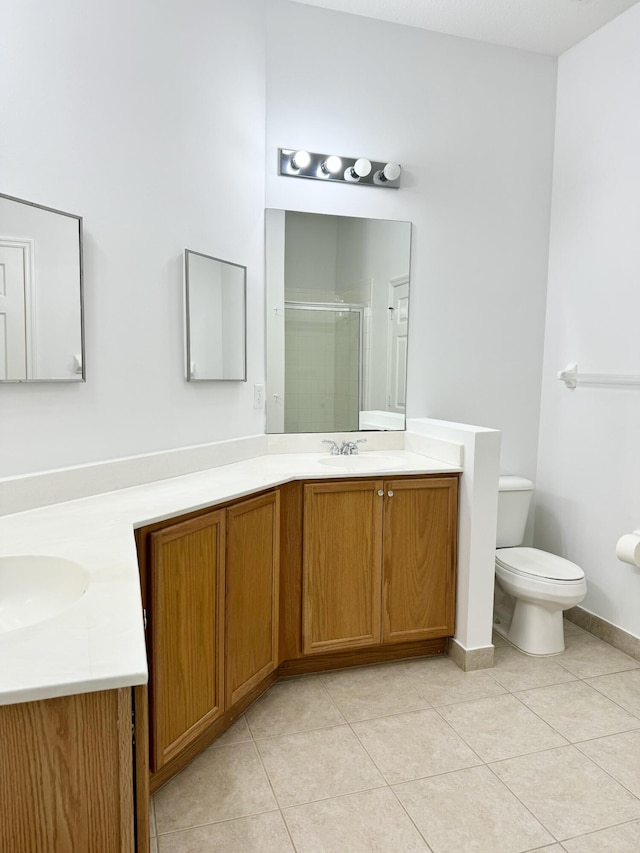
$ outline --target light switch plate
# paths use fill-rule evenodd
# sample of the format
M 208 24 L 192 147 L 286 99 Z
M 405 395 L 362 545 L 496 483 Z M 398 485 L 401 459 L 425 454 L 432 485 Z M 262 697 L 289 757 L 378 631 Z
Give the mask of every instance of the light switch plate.
M 265 386 L 262 384 L 254 384 L 254 409 L 260 409 L 264 408 L 265 402 Z

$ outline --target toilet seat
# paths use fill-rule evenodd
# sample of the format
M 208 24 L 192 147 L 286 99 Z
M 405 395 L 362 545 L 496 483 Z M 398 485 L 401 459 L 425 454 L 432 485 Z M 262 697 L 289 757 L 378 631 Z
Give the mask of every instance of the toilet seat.
M 511 547 L 496 550 L 496 564 L 505 570 L 523 577 L 533 577 L 540 581 L 548 581 L 570 585 L 578 584 L 584 582 L 584 572 L 579 566 L 563 558 L 538 549 L 526 547 Z

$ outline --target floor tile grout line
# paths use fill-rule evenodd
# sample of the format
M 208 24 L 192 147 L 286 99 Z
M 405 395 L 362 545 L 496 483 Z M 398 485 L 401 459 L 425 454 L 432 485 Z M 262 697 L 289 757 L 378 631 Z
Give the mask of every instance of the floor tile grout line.
M 554 838 L 559 843 L 588 835 L 617 826 L 640 821 L 640 817 L 601 827 L 588 833 L 581 834 L 560 840 L 555 835 L 551 829 L 542 822 L 509 786 L 506 782 L 499 777 L 494 769 L 493 765 L 512 760 L 526 756 L 514 756 L 513 759 L 508 758 L 486 763 L 486 766 L 492 771 L 494 775 L 512 794 Z M 631 791 L 618 780 L 601 767 L 592 759 L 580 751 L 574 743 L 569 743 L 565 746 L 553 747 L 534 753 L 530 753 L 527 755 L 539 754 L 569 747 L 579 752 L 581 756 L 585 758 L 598 769 L 605 773 L 613 782 L 619 785 L 640 803 L 640 797 Z
M 495 778 L 516 800 L 532 817 L 539 825 L 543 827 L 545 831 L 549 833 L 555 843 L 561 843 L 557 836 L 532 810 L 509 786 L 504 780 L 500 778 L 490 763 L 485 764 L 485 765 Z M 510 759 L 501 759 L 504 760 L 512 760 Z M 546 752 L 550 750 L 542 750 Z M 497 764 L 498 762 L 493 762 Z
M 304 729 L 299 729 L 284 731 L 280 733 L 255 737 L 253 742 L 257 744 L 263 742 L 296 735 L 303 735 L 309 733 L 323 731 L 327 731 L 331 729 L 343 728 L 349 726 L 349 722 L 345 721 L 327 725 Z
M 281 806 L 279 809 L 283 814 L 288 811 L 293 809 L 300 808 L 318 803 L 327 802 L 376 790 L 380 790 L 392 787 L 383 780 L 381 784 L 373 785 L 363 788 L 359 788 L 355 790 L 347 791 L 338 794 L 334 794 L 330 796 L 320 797 L 310 800 Z
M 270 809 L 257 811 L 246 814 L 242 814 L 217 820 L 212 820 L 202 823 L 198 823 L 170 830 L 160 833 L 156 837 L 159 839 L 170 836 L 174 836 L 181 833 L 188 832 L 192 830 L 199 829 L 209 826 L 218 826 L 224 824 L 232 823 L 236 821 L 247 819 L 266 814 L 273 814 L 280 811 L 278 807 Z
M 540 719 L 549 726 L 569 743 L 574 744 L 611 736 L 629 731 L 635 731 L 640 729 L 640 718 L 638 718 L 638 725 L 631 728 L 594 736 L 580 740 L 571 740 L 537 712 L 537 711 L 529 706 L 518 694 L 557 687 L 561 687 L 578 682 L 582 683 L 589 687 L 588 683 L 583 679 L 576 679 L 576 681 L 567 682 L 516 691 L 511 694 Z M 625 713 L 633 717 L 637 716 L 621 706 L 617 703 L 592 688 L 596 693 L 609 701 Z
M 288 836 L 291 842 L 293 850 L 297 851 L 298 849 L 293 839 L 285 816 L 283 812 L 283 808 L 277 795 L 262 755 L 257 743 L 254 740 L 254 745 L 260 762 L 266 777 L 276 804 L 278 813 L 279 813 L 285 827 Z
M 336 701 L 329 691 L 327 686 L 320 674 L 319 673 L 318 678 L 319 683 L 330 701 L 348 725 L 348 721 L 349 722 Z
M 618 823 L 582 834 L 563 839 L 563 842 L 558 842 L 563 844 L 570 841 L 577 840 L 590 837 L 607 830 L 629 825 L 636 823 L 640 824 L 640 818 L 632 818 L 632 819 Z
M 424 841 L 427 847 L 427 850 L 433 853 L 433 849 L 422 832 L 419 828 L 409 812 L 405 806 L 400 799 L 393 786 L 390 785 L 389 788 L 396 801 L 399 805 L 404 813 L 415 828 L 419 835 Z
M 607 675 L 622 675 L 626 672 L 633 672 L 636 670 L 627 670 L 617 673 L 610 673 L 603 676 L 592 676 L 582 679 L 584 682 L 598 693 L 620 707 L 623 710 L 640 720 L 640 712 L 635 712 L 621 704 L 618 700 L 613 699 L 597 687 L 589 682 L 593 680 L 593 679 L 607 677 Z
M 617 784 L 625 790 L 640 804 L 640 796 L 632 790 L 603 767 L 593 758 L 585 753 L 580 748 L 580 744 L 573 744 L 580 753 Z M 628 732 L 620 732 L 619 734 L 625 734 Z M 592 740 L 599 740 L 603 738 L 596 738 Z M 616 735 L 608 735 L 607 737 L 611 737 Z M 583 741 L 582 743 L 586 743 L 590 741 Z

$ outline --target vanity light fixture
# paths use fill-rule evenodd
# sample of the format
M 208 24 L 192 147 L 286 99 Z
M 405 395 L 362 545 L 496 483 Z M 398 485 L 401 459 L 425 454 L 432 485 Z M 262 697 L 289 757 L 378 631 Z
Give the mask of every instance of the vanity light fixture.
M 309 178 L 329 182 L 347 183 L 390 188 L 398 188 L 401 171 L 401 167 L 394 162 L 380 161 L 372 161 L 366 158 L 351 158 L 291 149 L 279 149 L 279 172 L 280 176 Z

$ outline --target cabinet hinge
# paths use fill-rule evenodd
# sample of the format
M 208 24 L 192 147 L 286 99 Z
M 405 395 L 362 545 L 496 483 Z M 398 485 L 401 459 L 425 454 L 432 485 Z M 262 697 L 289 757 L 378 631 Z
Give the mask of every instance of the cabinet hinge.
M 146 631 L 147 630 L 148 622 L 147 611 L 144 607 L 143 610 L 143 622 L 144 630 Z

